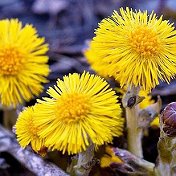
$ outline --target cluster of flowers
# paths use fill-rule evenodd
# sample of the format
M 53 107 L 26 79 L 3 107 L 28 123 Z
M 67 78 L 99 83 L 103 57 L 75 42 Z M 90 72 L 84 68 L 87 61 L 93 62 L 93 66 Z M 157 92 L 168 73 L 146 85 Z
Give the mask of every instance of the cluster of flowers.
M 37 101 L 35 105 L 27 108 L 20 114 L 16 124 L 16 129 L 17 139 L 22 147 L 31 146 L 33 150 L 39 153 L 45 149 L 62 151 L 64 153 L 73 154 L 85 151 L 92 141 L 97 146 L 111 142 L 114 136 L 118 136 L 122 134 L 124 120 L 121 116 L 121 109 L 115 93 L 103 78 L 85 72 L 81 74 L 74 73 L 64 77 L 63 80 L 58 79 L 56 85 L 48 89 L 47 93 L 49 96 Z M 172 24 L 167 21 L 157 17 L 155 13 L 148 15 L 147 11 L 143 12 L 139 11 L 134 11 L 128 8 L 125 11 L 122 7 L 119 13 L 115 11 L 112 16 L 105 19 L 100 23 L 98 28 L 95 33 L 96 35 L 90 43 L 90 47 L 85 54 L 91 66 L 100 76 L 107 77 L 113 77 L 120 82 L 121 87 L 128 86 L 132 86 L 139 87 L 148 92 L 158 84 L 160 80 L 168 82 L 173 78 L 176 72 L 176 32 Z M 43 88 L 42 84 L 47 82 L 46 78 L 50 71 L 47 64 L 48 58 L 46 54 L 48 47 L 43 38 L 39 37 L 35 29 L 32 25 L 23 26 L 18 20 L 13 19 L 0 21 L 0 79 L 1 83 L 0 92 L 0 100 L 2 105 L 7 106 L 16 106 L 28 100 L 42 92 Z
M 97 146 L 102 145 L 106 142 L 111 142 L 113 137 L 114 136 L 118 136 L 122 134 L 123 124 L 123 118 L 121 118 L 121 110 L 114 91 L 110 89 L 108 83 L 101 78 L 84 72 L 82 75 L 75 73 L 64 77 L 63 80 L 58 79 L 57 84 L 52 88 L 51 86 L 47 92 L 50 97 L 44 97 L 33 107 L 28 108 L 20 114 L 16 124 L 16 132 L 18 140 L 21 146 L 24 147 L 30 143 L 33 149 L 37 152 L 43 151 L 44 147 L 50 150 L 55 150 L 63 151 L 63 153 L 68 152 L 68 154 L 75 154 L 86 150 L 92 141 Z

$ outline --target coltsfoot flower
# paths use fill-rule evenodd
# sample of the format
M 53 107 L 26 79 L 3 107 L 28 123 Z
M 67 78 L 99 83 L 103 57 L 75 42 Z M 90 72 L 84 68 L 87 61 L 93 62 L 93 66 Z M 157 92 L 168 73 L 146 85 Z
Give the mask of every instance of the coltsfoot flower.
M 15 126 L 16 130 L 17 139 L 21 147 L 26 148 L 29 144 L 33 150 L 38 153 L 42 155 L 43 155 L 47 152 L 43 152 L 47 149 L 46 148 L 44 144 L 44 139 L 41 139 L 38 135 L 38 127 L 35 125 L 34 120 L 36 117 L 35 112 L 34 114 L 34 109 L 33 107 L 29 107 L 27 108 L 21 112 L 18 118 Z
M 89 74 L 84 72 L 82 75 L 75 73 L 64 77 L 63 80 L 58 79 L 57 84 L 54 88 L 50 87 L 48 91 L 50 98 L 45 97 L 43 100 L 38 100 L 38 105 L 36 109 L 36 113 L 38 116 L 35 121 L 35 123 L 39 128 L 39 134 L 41 138 L 45 138 L 45 144 L 49 149 L 63 151 L 63 153 L 68 152 L 68 154 L 75 154 L 86 150 L 86 149 L 90 144 L 92 142 L 97 146 L 101 145 L 107 142 L 112 142 L 113 136 L 118 136 L 122 134 L 123 126 L 123 118 L 121 118 L 121 109 L 114 91 L 110 88 L 107 82 L 103 79 L 97 76 Z
M 140 11 L 133 11 L 132 9 L 126 8 L 126 10 L 120 7 L 120 14 L 116 10 L 111 17 L 105 19 L 100 23 L 98 28 L 95 33 L 96 35 L 90 45 L 90 48 L 87 52 L 87 56 L 90 63 L 95 70 L 96 71 L 104 74 L 105 70 L 109 76 L 114 76 L 118 80 L 119 80 L 122 87 L 125 85 L 130 86 L 130 85 L 139 86 L 143 89 L 149 91 L 157 85 L 159 84 L 159 80 L 169 83 L 171 78 L 173 78 L 176 72 L 176 32 L 174 26 L 167 21 L 168 20 L 163 20 L 162 16 L 158 18 L 155 13 L 148 14 L 147 11 L 142 12 Z M 94 55 L 95 51 L 97 55 Z M 92 58 L 91 53 L 93 53 Z
M 112 166 L 110 165 L 114 163 L 117 164 L 122 164 L 124 163 L 123 160 L 122 160 L 117 156 L 115 154 L 115 152 L 114 152 L 112 147 L 108 146 L 106 146 L 105 150 L 106 154 L 104 154 L 102 158 L 100 160 L 100 166 L 103 168 Z
M 45 55 L 48 50 L 48 45 L 44 43 L 44 38 L 38 37 L 36 29 L 31 25 L 27 24 L 23 28 L 21 23 L 17 19 L 5 20 L 0 20 L 0 82 L 1 86 L 0 87 L 0 104 L 7 106 L 15 106 L 19 104 L 23 103 L 23 101 L 28 101 L 35 96 L 42 92 L 43 88 L 42 83 L 47 82 L 46 76 L 48 76 L 49 72 L 49 66 L 47 65 L 48 57 Z
M 105 78 L 111 77 L 108 74 L 108 70 L 106 69 L 108 65 L 109 64 L 105 62 L 104 64 L 103 59 L 102 61 L 101 57 L 99 57 L 96 51 L 95 49 L 95 52 L 92 48 L 88 48 L 90 49 L 85 50 L 84 54 L 90 65 L 93 70 L 97 72 L 95 73 Z

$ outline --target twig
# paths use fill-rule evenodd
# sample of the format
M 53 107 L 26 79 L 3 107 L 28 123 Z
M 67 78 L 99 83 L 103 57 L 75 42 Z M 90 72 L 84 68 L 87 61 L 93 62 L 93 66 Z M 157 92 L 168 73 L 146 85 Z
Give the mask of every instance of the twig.
M 0 125 L 0 152 L 6 151 L 7 152 L 10 154 L 23 164 L 27 168 L 31 171 L 38 176 L 55 176 L 53 175 L 62 176 L 68 176 L 68 174 L 67 174 L 55 165 L 49 162 L 45 161 L 39 156 L 32 152 L 26 149 L 21 149 L 16 140 L 14 135 L 9 131 L 8 131 L 5 129 Z M 7 138 L 3 138 L 4 135 Z
M 121 163 L 112 163 L 111 166 L 114 170 L 118 170 L 125 174 L 137 176 L 153 176 L 155 175 L 154 171 L 154 167 L 155 167 L 154 163 L 151 163 L 134 155 L 126 150 L 117 148 L 114 148 L 115 155 L 119 157 L 123 162 Z

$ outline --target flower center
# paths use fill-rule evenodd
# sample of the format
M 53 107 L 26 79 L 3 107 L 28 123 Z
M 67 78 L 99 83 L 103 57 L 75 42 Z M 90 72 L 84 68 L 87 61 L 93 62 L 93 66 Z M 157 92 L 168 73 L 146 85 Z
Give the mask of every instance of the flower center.
M 61 116 L 59 116 L 63 121 L 67 123 L 72 122 L 78 121 L 85 118 L 86 114 L 88 113 L 90 109 L 90 105 L 87 96 L 79 93 L 70 93 L 72 94 L 63 95 L 60 97 L 57 103 L 57 108 L 60 112 Z
M 5 48 L 0 49 L 0 74 L 7 75 L 15 75 L 22 69 L 23 63 L 23 59 L 22 54 L 17 48 L 13 47 L 3 47 Z
M 141 56 L 147 57 L 156 56 L 159 52 L 159 47 L 160 45 L 158 40 L 157 35 L 153 30 L 148 28 L 145 26 L 139 26 L 136 30 L 130 33 L 129 38 L 129 43 L 134 51 L 135 51 Z

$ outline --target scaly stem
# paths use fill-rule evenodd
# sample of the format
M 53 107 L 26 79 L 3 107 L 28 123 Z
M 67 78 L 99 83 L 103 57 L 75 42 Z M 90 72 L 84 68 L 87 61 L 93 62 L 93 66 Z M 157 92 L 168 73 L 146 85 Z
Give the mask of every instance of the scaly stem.
M 157 147 L 158 149 L 158 164 L 155 170 L 158 175 L 161 176 L 167 176 L 165 175 L 171 176 L 175 176 L 176 174 L 176 140 L 175 136 L 173 137 L 171 137 L 167 136 L 163 130 L 163 124 L 161 119 L 160 122 L 160 136 Z
M 11 130 L 12 130 L 12 128 L 15 124 L 16 123 L 17 115 L 16 109 L 8 108 L 3 108 L 3 126 L 8 129 Z
M 94 144 L 92 143 L 87 149 L 86 151 L 82 152 L 79 153 L 77 157 L 73 159 L 71 165 L 67 170 L 70 174 L 72 176 L 88 176 L 91 170 L 93 165 L 95 164 L 93 159 L 94 157 Z M 76 166 L 75 164 L 76 162 Z
M 128 148 L 130 152 L 141 158 L 143 158 L 142 145 L 141 139 L 142 137 L 142 130 L 143 129 L 139 128 L 139 116 L 138 103 L 139 103 L 145 98 L 138 95 L 139 91 L 139 88 L 135 87 L 129 87 L 127 91 L 123 97 L 122 101 L 123 105 L 126 110 L 126 115 L 127 127 L 128 137 L 127 135 L 128 141 Z
M 143 158 L 142 145 L 141 139 L 142 137 L 142 129 L 138 127 L 138 108 L 139 107 L 135 106 L 131 108 L 128 108 L 127 106 L 126 111 L 127 129 L 128 135 L 127 133 L 128 147 L 129 151 L 136 155 L 137 156 L 141 158 Z

